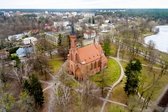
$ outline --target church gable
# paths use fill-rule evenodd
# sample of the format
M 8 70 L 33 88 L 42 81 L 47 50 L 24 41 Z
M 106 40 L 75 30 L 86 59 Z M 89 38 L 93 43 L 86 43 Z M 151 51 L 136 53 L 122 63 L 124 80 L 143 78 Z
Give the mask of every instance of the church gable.
M 91 44 L 93 45 L 89 45 L 82 48 L 80 48 L 77 50 L 79 58 L 79 60 L 82 61 L 80 62 L 84 64 L 89 63 L 100 58 L 101 56 L 100 52 L 98 50 L 95 46 L 96 45 Z
M 70 36 L 71 43 L 71 47 L 69 51 L 68 60 L 68 69 L 69 73 L 73 75 L 79 79 L 83 79 L 87 77 L 87 75 L 94 74 L 101 71 L 105 66 L 106 68 L 107 62 L 107 58 L 106 58 L 100 45 L 101 44 L 96 43 L 89 45 L 86 46 L 81 48 L 77 48 L 76 45 L 76 38 L 73 34 L 73 36 Z

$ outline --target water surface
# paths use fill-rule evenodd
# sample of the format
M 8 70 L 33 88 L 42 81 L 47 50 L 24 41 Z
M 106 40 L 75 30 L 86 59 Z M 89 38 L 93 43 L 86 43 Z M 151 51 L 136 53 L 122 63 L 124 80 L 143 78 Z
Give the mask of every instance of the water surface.
M 155 44 L 155 48 L 163 52 L 167 52 L 168 54 L 168 25 L 161 25 L 163 26 L 158 26 L 155 28 L 159 28 L 159 33 L 157 33 L 157 34 L 145 37 L 144 41 L 145 41 L 146 44 L 148 44 L 151 39 Z

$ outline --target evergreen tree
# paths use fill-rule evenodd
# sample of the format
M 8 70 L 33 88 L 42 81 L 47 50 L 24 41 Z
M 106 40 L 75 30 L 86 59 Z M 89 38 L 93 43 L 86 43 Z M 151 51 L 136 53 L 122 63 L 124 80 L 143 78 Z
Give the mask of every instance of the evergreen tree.
M 138 59 L 134 59 L 130 61 L 126 67 L 125 74 L 127 77 L 127 81 L 126 81 L 124 89 L 128 96 L 131 94 L 135 94 L 137 90 L 139 81 L 139 73 L 141 73 L 142 66 L 140 61 Z
M 24 84 L 25 90 L 26 90 L 30 93 L 29 94 L 33 96 L 36 104 L 37 105 L 41 107 L 42 106 L 44 102 L 44 98 L 41 84 L 38 79 L 38 78 L 34 76 L 36 75 L 31 75 L 33 76 L 30 76 L 28 81 L 26 80 Z
M 25 80 L 24 84 L 24 88 L 27 92 L 31 93 L 31 86 L 28 81 L 29 80 Z

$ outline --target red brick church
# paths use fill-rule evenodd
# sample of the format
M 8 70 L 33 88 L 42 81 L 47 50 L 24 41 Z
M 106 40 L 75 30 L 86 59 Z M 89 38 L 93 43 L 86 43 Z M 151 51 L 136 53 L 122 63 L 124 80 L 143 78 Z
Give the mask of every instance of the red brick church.
M 68 59 L 68 70 L 69 74 L 74 75 L 76 79 L 82 80 L 86 78 L 91 75 L 93 75 L 99 72 L 107 66 L 107 58 L 106 58 L 102 49 L 101 45 L 95 42 L 92 44 L 88 45 L 84 47 L 79 48 L 76 46 L 77 44 L 76 36 L 75 35 L 71 35 L 70 38 L 71 45 L 69 50 Z

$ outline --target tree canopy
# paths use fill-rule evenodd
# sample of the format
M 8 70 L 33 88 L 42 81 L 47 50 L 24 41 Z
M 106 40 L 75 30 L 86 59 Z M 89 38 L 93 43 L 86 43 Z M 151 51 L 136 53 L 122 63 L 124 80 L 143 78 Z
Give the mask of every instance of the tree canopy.
M 56 46 L 45 38 L 40 38 L 42 39 L 39 39 L 36 45 L 36 46 L 39 52 L 40 51 L 42 53 L 48 52 L 50 56 L 52 56 L 52 52 L 56 47 Z
M 128 96 L 131 94 L 135 94 L 137 90 L 139 81 L 139 73 L 141 73 L 142 66 L 140 61 L 137 59 L 132 59 L 128 64 L 125 69 L 126 69 L 125 72 L 125 76 L 126 74 L 127 78 L 124 89 Z
M 103 41 L 103 49 L 106 56 L 109 56 L 111 53 L 111 49 L 110 46 L 111 48 L 110 43 L 110 39 L 109 38 L 105 38 Z
M 41 84 L 38 79 L 35 75 L 31 75 L 28 80 L 25 80 L 24 87 L 26 91 L 28 91 L 29 94 L 33 96 L 35 101 L 36 105 L 41 107 L 42 106 L 44 102 L 44 98 Z

